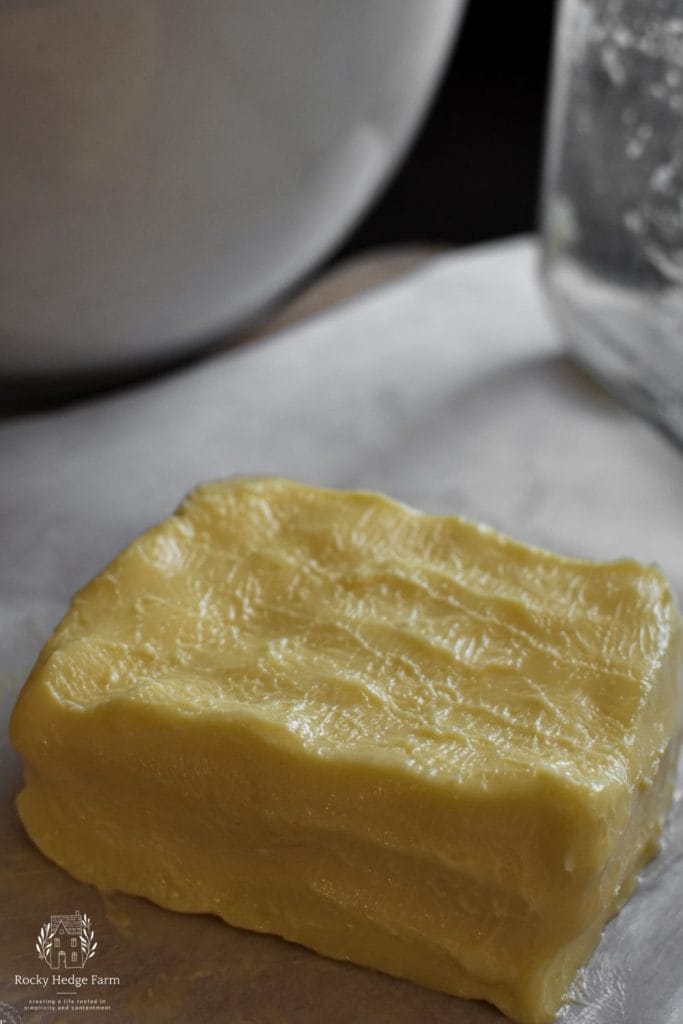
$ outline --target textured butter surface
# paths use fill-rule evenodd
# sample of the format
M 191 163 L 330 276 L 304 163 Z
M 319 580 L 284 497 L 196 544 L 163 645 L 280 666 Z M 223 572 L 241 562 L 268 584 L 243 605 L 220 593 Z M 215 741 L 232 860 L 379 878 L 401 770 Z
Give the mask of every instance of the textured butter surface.
M 629 561 L 599 564 L 567 559 L 532 549 L 458 518 L 425 516 L 377 495 L 324 490 L 275 479 L 245 479 L 201 486 L 170 519 L 138 539 L 79 594 L 40 657 L 14 714 L 11 737 L 27 763 L 27 784 L 18 803 L 26 827 L 41 849 L 83 880 L 140 894 L 175 909 L 213 912 L 240 926 L 276 932 L 332 956 L 349 958 L 453 993 L 489 999 L 520 1020 L 548 1021 L 569 981 L 632 884 L 634 872 L 652 854 L 668 799 L 677 717 L 678 614 L 668 584 L 657 570 Z

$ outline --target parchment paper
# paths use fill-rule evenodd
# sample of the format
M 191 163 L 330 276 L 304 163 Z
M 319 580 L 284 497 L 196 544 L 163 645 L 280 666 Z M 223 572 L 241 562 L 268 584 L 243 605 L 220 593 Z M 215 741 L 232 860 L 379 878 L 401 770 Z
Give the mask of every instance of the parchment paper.
M 633 556 L 660 564 L 683 596 L 683 458 L 664 438 L 608 398 L 561 356 L 538 293 L 533 243 L 524 240 L 439 258 L 414 275 L 284 334 L 103 399 L 53 412 L 5 421 L 0 427 L 0 670 L 5 722 L 20 684 L 71 595 L 137 533 L 169 513 L 196 482 L 237 473 L 274 473 L 326 485 L 376 488 L 429 511 L 455 512 L 480 519 L 524 539 L 569 553 L 599 557 Z M 231 1024 L 481 1024 L 503 1019 L 485 1004 L 464 1002 L 348 964 L 336 963 L 275 938 L 232 929 L 213 919 L 168 913 L 140 900 L 100 894 L 72 880 L 33 849 L 16 820 L 12 799 L 21 782 L 19 761 L 2 741 L 1 841 L 0 1020 L 13 1008 L 23 1021 L 224 1022 Z M 640 889 L 609 927 L 560 1018 L 566 1024 L 681 1024 L 683 1020 L 683 803 L 680 794 L 666 832 L 664 852 L 645 873 Z M 41 923 L 77 909 L 89 915 L 99 944 L 92 971 L 119 984 L 88 985 L 63 999 L 64 1005 L 30 1010 L 30 999 L 56 999 L 59 991 L 15 980 L 50 973 L 34 949 Z M 104 1001 L 93 1010 L 73 1002 L 85 997 Z

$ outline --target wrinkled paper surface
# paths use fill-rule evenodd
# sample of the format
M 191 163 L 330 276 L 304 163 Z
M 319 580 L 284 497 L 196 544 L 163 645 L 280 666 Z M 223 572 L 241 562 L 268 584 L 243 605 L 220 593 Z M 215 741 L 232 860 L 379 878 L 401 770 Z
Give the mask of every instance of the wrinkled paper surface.
M 269 340 L 253 343 L 144 385 L 57 411 L 6 420 L 0 425 L 0 672 L 4 724 L 26 672 L 73 593 L 139 532 L 168 514 L 196 482 L 238 473 L 274 473 L 328 486 L 375 488 L 428 511 L 457 513 L 484 521 L 519 538 L 570 554 L 606 558 L 628 555 L 660 564 L 683 597 L 683 456 L 656 432 L 611 400 L 563 357 L 548 323 L 536 279 L 535 249 L 525 240 L 443 256 L 402 280 Z M 62 1021 L 157 1022 L 190 1020 L 241 1024 L 482 1024 L 504 1019 L 486 1004 L 464 1002 L 348 964 L 336 963 L 276 938 L 233 929 L 212 918 L 174 914 L 133 898 L 103 895 L 74 881 L 40 855 L 23 835 L 12 804 L 21 779 L 20 765 L 3 738 L 0 814 L 0 901 L 3 911 L 0 1001 L 34 1024 Z M 599 949 L 577 980 L 560 1018 L 563 1024 L 681 1024 L 683 1017 L 683 804 L 679 791 L 660 857 L 645 871 L 640 889 L 606 930 Z M 54 988 L 18 983 L 15 976 L 52 975 L 34 950 L 38 931 L 51 915 L 77 910 L 89 914 L 98 942 L 97 955 L 80 975 L 119 978 L 119 984 L 84 985 L 74 994 Z M 68 1002 L 85 998 L 104 1000 L 96 1010 Z

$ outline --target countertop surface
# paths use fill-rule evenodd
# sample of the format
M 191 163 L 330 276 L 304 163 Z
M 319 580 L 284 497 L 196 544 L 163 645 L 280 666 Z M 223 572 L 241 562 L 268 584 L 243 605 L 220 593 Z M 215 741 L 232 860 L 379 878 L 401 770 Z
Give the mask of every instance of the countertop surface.
M 428 511 L 453 512 L 481 520 L 522 539 L 570 554 L 606 558 L 628 555 L 661 565 L 683 598 L 683 456 L 657 432 L 615 402 L 563 357 L 537 287 L 535 245 L 524 239 L 431 258 L 395 281 L 268 336 L 149 382 L 77 405 L 6 419 L 0 426 L 0 673 L 5 722 L 21 682 L 72 593 L 140 531 L 168 514 L 196 482 L 238 473 L 272 473 L 326 485 L 377 489 Z M 0 962 L 0 1000 L 27 1021 L 224 1021 L 230 1024 L 350 1024 L 476 1024 L 503 1019 L 485 1004 L 462 1002 L 355 966 L 332 962 L 270 936 L 251 935 L 209 918 L 178 916 L 126 896 L 104 896 L 72 880 L 33 849 L 16 820 L 12 801 L 20 783 L 20 764 L 5 742 L 2 753 L 0 900 L 5 911 Z M 679 1024 L 683 1019 L 683 985 L 679 940 L 683 925 L 683 808 L 680 793 L 665 835 L 664 853 L 647 869 L 641 888 L 607 929 L 598 951 L 576 984 L 560 1020 L 576 1024 Z M 119 983 L 89 984 L 63 996 L 30 980 L 46 971 L 34 948 L 39 929 L 51 914 L 88 912 L 99 946 L 92 970 Z M 98 1006 L 72 1002 L 79 999 L 104 1000 Z

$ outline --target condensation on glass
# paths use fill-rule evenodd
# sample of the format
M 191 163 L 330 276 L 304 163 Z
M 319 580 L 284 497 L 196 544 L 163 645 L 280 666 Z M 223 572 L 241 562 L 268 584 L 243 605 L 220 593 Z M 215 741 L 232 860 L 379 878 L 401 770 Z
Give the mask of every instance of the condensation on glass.
M 543 269 L 546 288 L 566 342 L 578 358 L 611 389 L 683 443 L 683 0 L 562 0 L 556 37 L 554 79 L 549 125 L 543 212 Z

